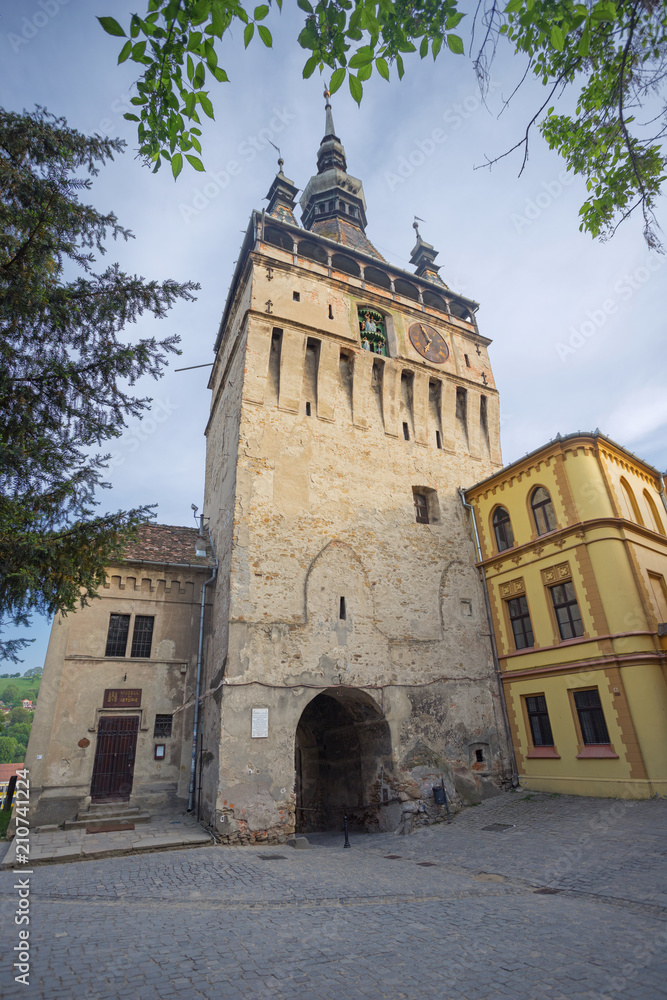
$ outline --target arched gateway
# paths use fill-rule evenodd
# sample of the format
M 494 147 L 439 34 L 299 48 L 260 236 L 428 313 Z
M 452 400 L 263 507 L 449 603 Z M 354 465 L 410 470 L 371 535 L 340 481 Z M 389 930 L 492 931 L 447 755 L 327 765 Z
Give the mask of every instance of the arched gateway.
M 383 807 L 392 797 L 389 790 L 393 769 L 392 747 L 389 725 L 374 700 L 363 691 L 349 688 L 330 688 L 315 697 L 304 709 L 296 730 L 295 753 L 296 829 L 298 834 L 342 828 L 343 816 L 347 815 L 351 828 L 384 829 Z

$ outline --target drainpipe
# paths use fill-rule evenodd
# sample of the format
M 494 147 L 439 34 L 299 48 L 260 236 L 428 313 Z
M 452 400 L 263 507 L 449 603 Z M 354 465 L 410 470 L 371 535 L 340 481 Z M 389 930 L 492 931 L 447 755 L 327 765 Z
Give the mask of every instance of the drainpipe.
M 494 666 L 497 680 L 504 721 L 510 750 L 510 761 L 512 769 L 512 785 L 516 788 L 519 784 L 518 769 L 512 740 L 506 701 L 499 663 L 486 577 L 483 566 L 479 565 L 479 572 L 484 594 L 486 613 L 490 636 Z M 477 560 L 481 565 L 482 559 L 481 547 L 472 505 L 467 503 L 463 488 L 459 487 L 459 494 L 463 505 L 468 511 L 473 530 L 474 542 L 477 555 Z
M 211 576 L 202 584 L 197 664 L 194 718 L 193 725 L 192 750 L 188 805 L 188 812 L 192 812 L 194 805 L 197 741 L 199 736 L 201 721 L 201 712 L 200 697 L 203 659 L 203 644 L 206 591 L 207 587 L 217 578 L 218 562 L 208 526 L 207 533 L 215 564 Z M 200 518 L 199 538 L 203 540 L 204 518 L 203 513 Z
M 664 506 L 667 513 L 667 498 L 665 494 L 664 481 L 664 476 L 660 476 L 660 489 L 659 493 Z

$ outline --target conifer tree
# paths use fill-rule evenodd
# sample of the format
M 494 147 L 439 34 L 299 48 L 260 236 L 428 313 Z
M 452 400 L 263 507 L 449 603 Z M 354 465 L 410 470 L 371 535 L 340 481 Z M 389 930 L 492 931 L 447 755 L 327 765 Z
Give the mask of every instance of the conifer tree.
M 161 318 L 178 299 L 191 300 L 197 285 L 169 280 L 159 282 L 124 273 L 116 263 L 97 272 L 96 255 L 105 253 L 105 240 L 131 237 L 111 212 L 104 214 L 79 199 L 103 164 L 123 149 L 122 141 L 83 134 L 68 127 L 66 121 L 40 108 L 28 115 L 0 110 L 0 620 L 26 626 L 32 611 L 48 614 L 70 611 L 93 595 L 104 579 L 104 566 L 120 552 L 135 527 L 153 513 L 148 506 L 99 515 L 94 512 L 108 456 L 95 451 L 107 441 L 121 434 L 127 417 L 138 417 L 151 401 L 127 391 L 143 375 L 159 377 L 169 353 L 177 352 L 177 336 L 126 343 L 119 338 L 125 326 L 145 312 Z M 0 655 L 15 662 L 28 639 L 0 641 Z

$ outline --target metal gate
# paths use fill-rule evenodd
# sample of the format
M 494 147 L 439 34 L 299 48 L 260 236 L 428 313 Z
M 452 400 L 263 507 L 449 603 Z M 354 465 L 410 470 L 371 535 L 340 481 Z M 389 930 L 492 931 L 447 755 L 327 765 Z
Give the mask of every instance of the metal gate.
M 99 718 L 97 742 L 91 787 L 91 796 L 94 801 L 123 801 L 129 800 L 132 788 L 136 746 L 139 721 L 139 716 L 123 717 L 114 716 Z

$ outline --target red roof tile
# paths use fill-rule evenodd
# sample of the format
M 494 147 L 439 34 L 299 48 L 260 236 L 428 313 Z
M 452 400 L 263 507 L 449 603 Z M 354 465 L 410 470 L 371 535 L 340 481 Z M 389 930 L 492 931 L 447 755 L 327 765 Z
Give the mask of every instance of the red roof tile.
M 23 762 L 19 762 L 17 763 L 0 763 L 0 783 L 8 782 L 12 775 L 16 774 L 16 771 L 23 768 Z
M 174 564 L 194 565 L 206 568 L 213 565 L 213 559 L 209 557 L 198 557 L 195 553 L 195 545 L 199 530 L 195 527 L 173 526 L 150 523 L 139 526 L 137 539 L 126 547 L 124 558 L 126 562 L 143 561 Z

